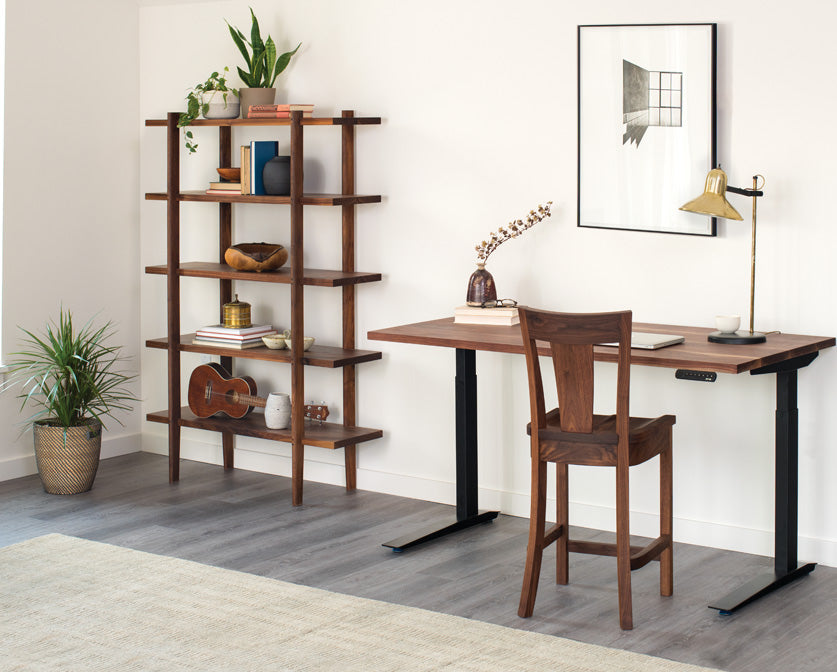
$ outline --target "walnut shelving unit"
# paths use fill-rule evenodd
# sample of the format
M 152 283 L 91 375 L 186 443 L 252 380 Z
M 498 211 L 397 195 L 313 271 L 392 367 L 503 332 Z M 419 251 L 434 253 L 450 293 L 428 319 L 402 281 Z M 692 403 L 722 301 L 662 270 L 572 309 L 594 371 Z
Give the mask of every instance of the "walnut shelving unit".
M 292 504 L 302 504 L 304 445 L 344 449 L 347 491 L 356 488 L 356 445 L 382 436 L 382 430 L 357 427 L 355 365 L 382 358 L 380 351 L 358 350 L 355 346 L 355 305 L 357 284 L 380 281 L 381 274 L 355 272 L 355 205 L 380 202 L 380 195 L 355 195 L 355 127 L 381 123 L 380 117 L 355 117 L 353 111 L 344 111 L 340 117 L 303 118 L 301 112 L 293 112 L 291 119 L 259 119 L 196 120 L 192 125 L 219 127 L 219 167 L 232 167 L 232 127 L 285 126 L 290 132 L 291 196 L 264 196 L 220 195 L 180 190 L 180 134 L 177 124 L 179 113 L 169 113 L 166 119 L 145 120 L 146 126 L 167 128 L 167 191 L 145 194 L 146 200 L 167 202 L 167 264 L 146 267 L 147 274 L 167 276 L 167 336 L 148 340 L 145 346 L 168 351 L 168 410 L 148 413 L 147 420 L 169 425 L 169 481 L 179 480 L 181 426 L 221 432 L 224 468 L 234 468 L 234 437 L 238 435 L 292 443 Z M 292 350 L 272 350 L 262 347 L 240 350 L 192 344 L 193 334 L 181 333 L 180 316 L 180 277 L 197 277 L 219 281 L 219 315 L 224 304 L 232 300 L 234 282 L 265 282 L 290 285 L 292 334 L 304 334 L 304 286 L 340 287 L 342 292 L 342 343 L 338 346 L 316 344 L 308 352 L 302 349 L 302 339 L 294 339 Z M 195 417 L 187 407 L 181 407 L 181 351 L 221 356 L 221 364 L 232 373 L 234 360 L 239 358 L 291 365 L 291 396 L 294 401 L 290 430 L 266 429 L 261 414 L 252 414 L 242 419 Z M 237 271 L 224 263 L 224 251 L 233 244 L 232 206 L 239 203 L 256 203 L 290 208 L 289 265 L 274 272 L 252 273 Z M 303 194 L 303 129 L 308 126 L 341 126 L 342 194 Z M 340 270 L 303 268 L 304 234 L 303 206 L 340 207 L 342 216 L 342 266 Z M 180 204 L 186 202 L 217 202 L 219 209 L 219 262 L 180 262 Z M 304 422 L 305 366 L 343 368 L 342 424 Z

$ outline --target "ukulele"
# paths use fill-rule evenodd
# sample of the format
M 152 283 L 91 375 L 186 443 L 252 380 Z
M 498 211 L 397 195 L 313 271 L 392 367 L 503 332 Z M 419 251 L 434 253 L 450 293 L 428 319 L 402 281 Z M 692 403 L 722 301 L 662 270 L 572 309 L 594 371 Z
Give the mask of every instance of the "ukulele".
M 267 399 L 257 396 L 256 382 L 250 377 L 233 378 L 220 364 L 210 363 L 196 367 L 191 374 L 188 391 L 188 404 L 191 411 L 199 418 L 207 418 L 218 414 L 222 414 L 238 419 L 245 417 L 256 407 L 265 408 Z M 328 407 L 323 404 L 304 404 L 304 418 L 315 419 L 322 423 L 329 415 Z

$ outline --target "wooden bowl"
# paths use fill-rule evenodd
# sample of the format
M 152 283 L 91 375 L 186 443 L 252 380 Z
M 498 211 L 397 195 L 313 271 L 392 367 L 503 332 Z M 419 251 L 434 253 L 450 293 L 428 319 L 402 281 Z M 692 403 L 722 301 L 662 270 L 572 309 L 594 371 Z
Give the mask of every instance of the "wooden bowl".
M 233 182 L 240 182 L 240 168 L 233 168 L 217 168 L 217 172 L 218 172 L 221 178 Z
M 225 262 L 236 270 L 257 272 L 274 270 L 282 266 L 288 260 L 288 250 L 279 244 L 257 243 L 237 244 L 227 249 L 225 253 Z

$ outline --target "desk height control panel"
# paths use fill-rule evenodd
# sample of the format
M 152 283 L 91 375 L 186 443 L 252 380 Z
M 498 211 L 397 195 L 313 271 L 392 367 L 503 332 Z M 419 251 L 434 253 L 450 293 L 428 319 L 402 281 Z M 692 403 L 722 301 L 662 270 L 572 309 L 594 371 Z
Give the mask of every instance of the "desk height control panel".
M 677 369 L 675 373 L 675 378 L 683 380 L 688 380 L 706 382 L 715 382 L 717 378 L 717 372 L 711 372 L 686 369 Z

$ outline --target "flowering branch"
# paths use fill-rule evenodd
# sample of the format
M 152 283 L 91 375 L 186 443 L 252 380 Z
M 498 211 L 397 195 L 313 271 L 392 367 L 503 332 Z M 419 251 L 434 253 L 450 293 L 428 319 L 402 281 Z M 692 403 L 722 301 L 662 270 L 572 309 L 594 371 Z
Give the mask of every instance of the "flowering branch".
M 477 263 L 485 263 L 490 254 L 501 244 L 512 238 L 516 237 L 547 217 L 551 216 L 550 206 L 552 205 L 552 201 L 548 201 L 546 205 L 538 205 L 537 211 L 533 210 L 528 214 L 525 222 L 519 219 L 509 223 L 508 228 L 500 227 L 496 233 L 492 232 L 488 241 L 483 241 L 475 247 L 479 262 Z

